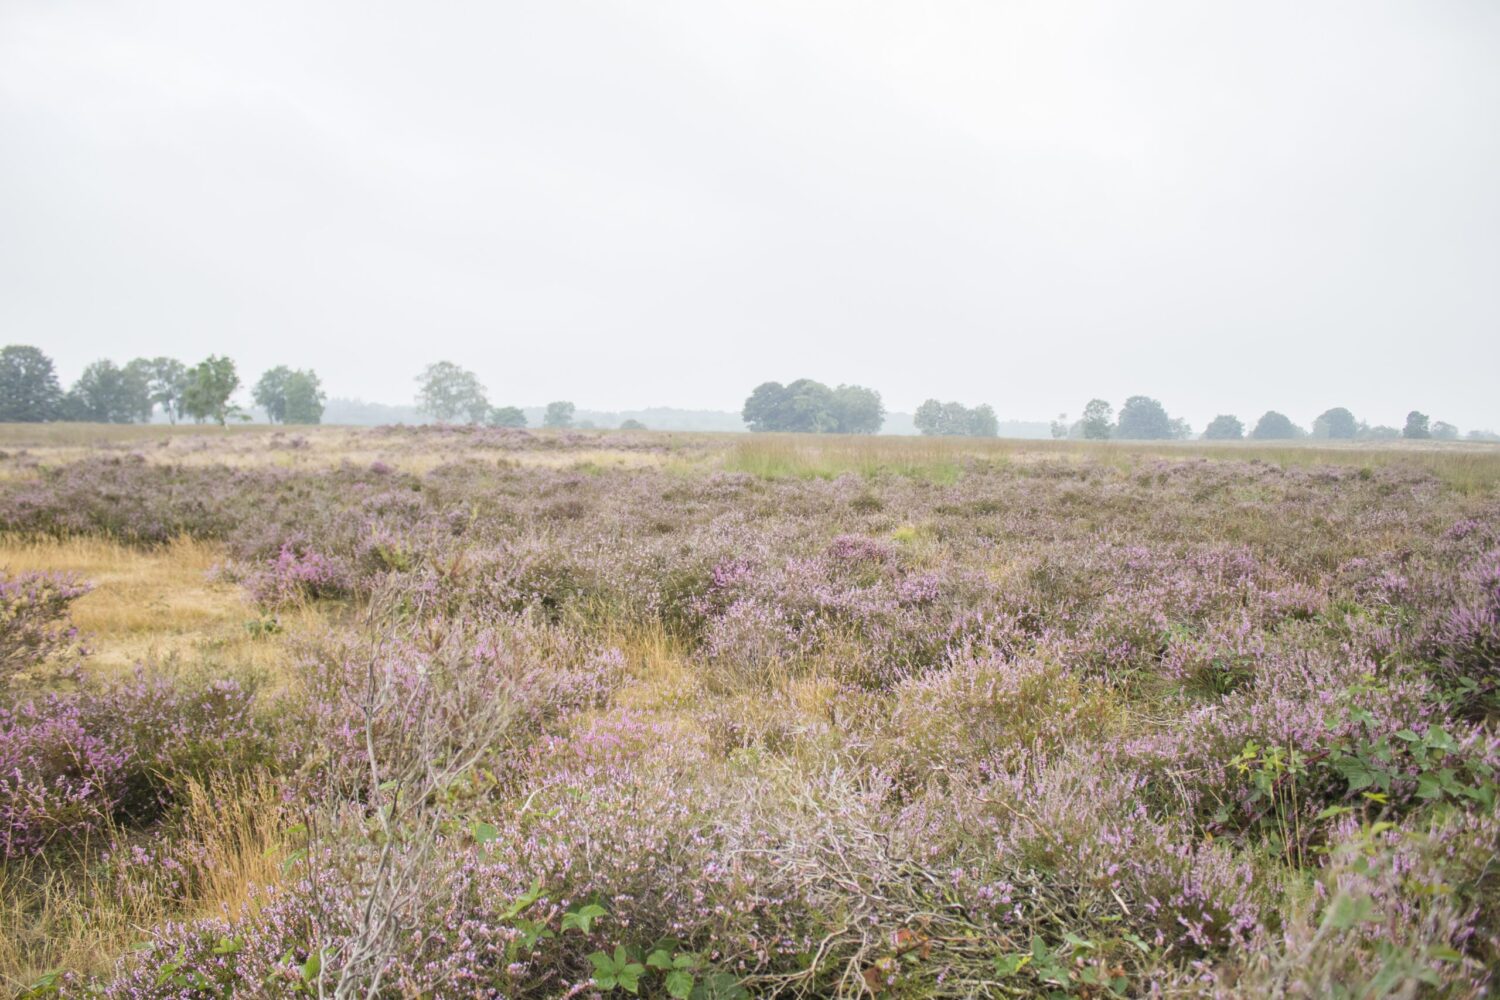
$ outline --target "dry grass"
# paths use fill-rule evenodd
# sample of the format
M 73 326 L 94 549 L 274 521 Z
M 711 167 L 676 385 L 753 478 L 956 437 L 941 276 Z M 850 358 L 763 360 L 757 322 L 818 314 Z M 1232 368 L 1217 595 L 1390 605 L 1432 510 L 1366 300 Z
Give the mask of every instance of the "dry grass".
M 0 867 L 0 984 L 19 994 L 58 968 L 86 975 L 103 973 L 144 938 L 150 928 L 167 920 L 237 914 L 258 903 L 257 889 L 277 883 L 287 851 L 283 838 L 285 809 L 276 782 L 263 772 L 218 779 L 207 787 L 191 783 L 174 839 L 179 843 L 193 843 L 200 849 L 181 853 L 182 879 L 178 884 L 154 882 L 161 870 L 159 866 L 14 862 Z
M 285 648 L 279 637 L 253 634 L 245 625 L 258 616 L 236 585 L 212 582 L 209 571 L 224 558 L 217 545 L 182 538 L 163 548 L 149 551 L 131 548 L 107 539 L 76 537 L 63 540 L 0 538 L 0 568 L 8 571 L 39 570 L 70 572 L 93 585 L 93 590 L 74 604 L 72 618 L 85 635 L 91 668 L 103 675 L 125 671 L 140 663 L 189 663 L 207 660 L 216 665 L 246 668 L 274 678 L 285 659 Z M 323 611 L 309 608 L 288 611 L 280 617 L 287 634 L 314 624 Z

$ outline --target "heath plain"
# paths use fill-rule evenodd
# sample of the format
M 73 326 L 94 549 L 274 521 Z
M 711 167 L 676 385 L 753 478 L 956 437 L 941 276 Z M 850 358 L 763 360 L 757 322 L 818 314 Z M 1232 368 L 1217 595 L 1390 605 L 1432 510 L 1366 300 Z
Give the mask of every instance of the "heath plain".
M 1500 660 L 1500 447 L 1472 442 L 1096 442 L 524 430 L 499 427 L 117 427 L 42 424 L 0 428 L 0 977 L 27 996 L 751 997 L 1486 996 L 1500 955 L 1497 679 Z

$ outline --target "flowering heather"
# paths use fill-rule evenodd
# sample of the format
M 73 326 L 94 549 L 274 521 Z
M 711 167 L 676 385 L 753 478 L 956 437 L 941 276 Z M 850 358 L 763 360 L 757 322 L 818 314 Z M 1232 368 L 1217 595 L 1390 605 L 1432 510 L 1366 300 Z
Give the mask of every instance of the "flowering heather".
M 76 650 L 78 635 L 69 618 L 69 604 L 89 591 L 88 585 L 69 577 L 45 573 L 28 572 L 13 575 L 0 573 L 0 688 L 14 675 L 31 670 L 54 658 Z
M 345 432 L 357 459 L 315 469 L 100 457 L 0 482 L 0 527 L 16 536 L 104 535 L 144 550 L 183 535 L 212 544 L 249 602 L 291 624 L 275 664 L 229 669 L 214 650 L 112 680 L 82 670 L 46 691 L 5 688 L 0 706 L 0 843 L 8 865 L 104 872 L 120 900 L 166 899 L 138 951 L 122 945 L 102 968 L 54 970 L 39 990 L 118 997 L 343 995 L 476 997 L 1029 996 L 1485 995 L 1495 989 L 1500 758 L 1500 496 L 1456 489 L 1398 455 L 1367 468 L 1240 459 L 1163 458 L 1121 450 L 962 457 L 935 470 L 755 476 L 737 470 L 713 441 L 451 427 Z M 244 853 L 270 863 L 214 909 L 194 902 L 203 873 L 254 868 L 187 820 L 190 798 L 254 772 L 276 788 L 276 845 Z M 78 645 L 62 613 L 82 583 L 13 576 L 1 587 L 18 671 Z M 317 431 L 304 444 L 272 443 L 290 459 L 322 448 Z

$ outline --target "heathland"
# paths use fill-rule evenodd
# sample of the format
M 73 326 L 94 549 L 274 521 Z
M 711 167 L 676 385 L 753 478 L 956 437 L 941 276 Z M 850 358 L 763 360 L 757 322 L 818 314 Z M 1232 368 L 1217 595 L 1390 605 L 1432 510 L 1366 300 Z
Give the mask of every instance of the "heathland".
M 134 997 L 990 996 L 1486 996 L 1499 958 L 1500 447 L 1475 444 L 1104 443 L 442 428 L 175 428 L 56 425 L 0 426 L 0 982 L 23 995 Z

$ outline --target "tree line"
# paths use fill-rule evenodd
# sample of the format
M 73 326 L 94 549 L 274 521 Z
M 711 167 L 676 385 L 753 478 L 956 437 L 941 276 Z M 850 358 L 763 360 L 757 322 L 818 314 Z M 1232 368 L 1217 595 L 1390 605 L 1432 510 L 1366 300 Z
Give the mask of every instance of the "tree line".
M 1430 420 L 1426 414 L 1411 410 L 1402 429 L 1379 425 L 1373 426 L 1356 418 L 1346 407 L 1332 407 L 1315 418 L 1310 431 L 1299 426 L 1283 413 L 1268 409 L 1247 433 L 1245 424 L 1235 415 L 1221 414 L 1208 423 L 1201 437 L 1209 441 L 1254 440 L 1293 440 L 1303 438 L 1328 440 L 1459 439 L 1459 428 L 1447 422 Z M 1195 435 L 1185 420 L 1170 417 L 1160 402 L 1144 395 L 1127 398 L 1116 419 L 1111 403 L 1099 398 L 1088 401 L 1079 420 L 1070 424 L 1065 413 L 1052 423 L 1053 437 L 1090 440 L 1157 440 L 1188 439 Z M 1477 440 L 1494 437 L 1487 432 L 1471 431 L 1468 438 Z
M 235 362 L 230 358 L 214 355 L 190 366 L 170 357 L 137 358 L 121 366 L 106 358 L 89 364 L 70 388 L 63 390 L 51 358 L 34 346 L 10 345 L 0 350 L 0 422 L 74 421 L 124 424 L 151 421 L 158 411 L 172 424 L 182 419 L 224 425 L 231 419 L 250 419 L 231 399 L 241 384 Z M 316 372 L 279 366 L 264 373 L 252 389 L 252 397 L 273 423 L 319 424 L 326 399 Z
M 510 428 L 525 428 L 528 423 L 525 413 L 516 405 L 494 406 L 489 402 L 487 390 L 475 373 L 450 361 L 441 361 L 429 365 L 416 377 L 419 385 L 416 402 L 420 412 L 444 422 L 460 422 Z M 575 404 L 569 401 L 554 401 L 547 404 L 541 425 L 547 428 L 568 429 L 583 425 L 575 423 Z M 620 429 L 631 430 L 646 429 L 639 421 L 625 420 Z

